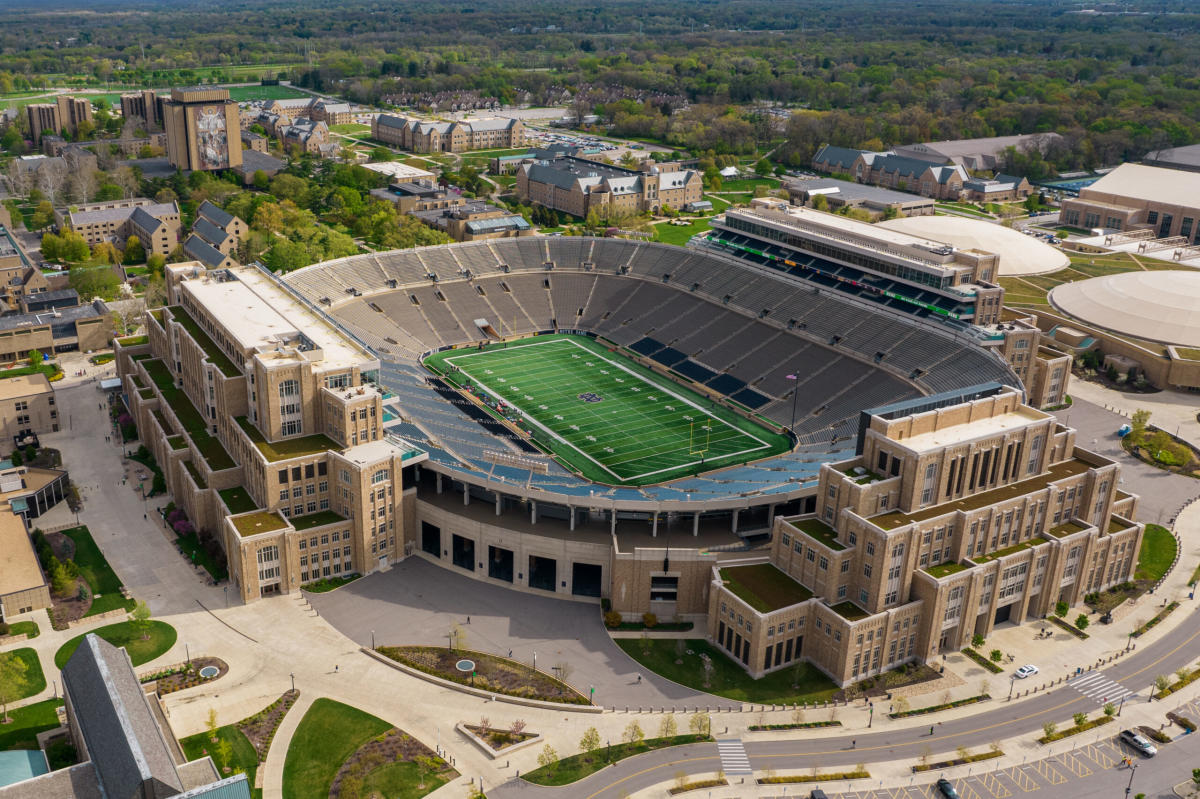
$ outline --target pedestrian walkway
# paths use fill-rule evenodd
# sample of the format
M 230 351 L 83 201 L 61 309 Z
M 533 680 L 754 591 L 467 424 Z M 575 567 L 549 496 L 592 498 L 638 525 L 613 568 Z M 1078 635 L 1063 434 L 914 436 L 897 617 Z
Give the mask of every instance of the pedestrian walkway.
M 743 743 L 740 739 L 717 740 L 718 751 L 721 757 L 722 769 L 727 775 L 749 775 L 753 773 Z
M 1097 671 L 1083 674 L 1068 681 L 1068 685 L 1080 693 L 1096 701 L 1101 706 L 1110 702 L 1116 703 L 1127 697 L 1133 696 L 1134 692 L 1124 687 L 1120 683 L 1110 679 L 1101 672 Z

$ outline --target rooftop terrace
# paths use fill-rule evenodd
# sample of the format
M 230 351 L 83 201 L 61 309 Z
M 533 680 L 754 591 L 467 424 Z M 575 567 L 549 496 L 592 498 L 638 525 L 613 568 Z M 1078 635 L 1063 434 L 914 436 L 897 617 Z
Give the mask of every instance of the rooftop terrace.
M 1033 538 L 971 559 L 978 564 L 983 564 L 996 560 L 1048 543 L 1048 541 L 1042 538 Z
M 1048 530 L 1047 534 L 1057 538 L 1062 538 L 1089 529 L 1089 526 L 1073 521 L 1068 521 Z M 1126 529 L 1124 526 L 1119 529 Z
M 799 531 L 830 549 L 836 551 L 842 551 L 846 547 L 836 540 L 836 531 L 821 520 L 814 517 L 804 519 L 790 518 L 785 520 Z
M 863 619 L 870 615 L 864 610 L 860 608 L 854 603 L 850 601 L 845 601 L 831 607 L 831 609 L 849 621 L 855 621 Z
M 326 510 L 310 514 L 299 516 L 295 516 L 290 519 L 293 526 L 296 530 L 306 530 L 321 526 L 347 521 L 344 517 L 332 511 Z
M 963 571 L 969 568 L 964 564 L 952 561 L 924 568 L 924 570 L 936 579 L 940 579 Z
M 317 434 L 273 442 L 268 442 L 255 425 L 243 416 L 235 420 L 267 460 L 271 462 L 320 453 L 332 450 L 340 452 L 343 448 L 336 442 L 322 434 Z
M 759 612 L 768 613 L 808 600 L 813 596 L 811 591 L 770 563 L 722 568 L 719 573 L 729 591 Z
M 257 504 L 243 487 L 237 486 L 231 488 L 225 489 L 218 492 L 231 514 L 239 514 L 257 510 L 258 506 Z
M 141 362 L 167 404 L 172 410 L 186 432 L 201 453 L 212 470 L 217 471 L 238 466 L 217 438 L 208 433 L 208 424 L 181 388 L 176 388 L 174 376 L 163 362 L 157 359 L 145 359 Z
M 241 537 L 246 537 L 277 530 L 284 529 L 288 526 L 286 521 L 277 513 L 268 511 L 256 511 L 243 515 L 230 517 L 235 528 Z

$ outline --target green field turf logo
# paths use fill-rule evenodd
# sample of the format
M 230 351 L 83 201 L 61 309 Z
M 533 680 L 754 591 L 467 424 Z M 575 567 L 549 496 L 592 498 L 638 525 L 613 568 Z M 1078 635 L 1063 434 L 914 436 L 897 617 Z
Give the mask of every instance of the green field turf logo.
M 593 392 L 585 392 L 577 395 L 578 399 L 590 403 L 597 403 L 602 401 L 604 399 L 600 395 Z

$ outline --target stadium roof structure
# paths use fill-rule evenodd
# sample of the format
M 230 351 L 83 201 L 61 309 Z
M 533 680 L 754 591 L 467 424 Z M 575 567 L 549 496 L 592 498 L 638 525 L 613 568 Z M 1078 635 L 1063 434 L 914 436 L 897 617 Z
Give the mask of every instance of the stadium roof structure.
M 1142 163 L 1153 166 L 1190 171 L 1196 172 L 1200 170 L 1200 144 L 1193 144 L 1180 147 L 1151 151 L 1143 159 Z
M 1175 205 L 1187 208 L 1196 208 L 1200 194 L 1200 178 L 1185 171 L 1125 162 L 1080 192 L 1087 195 L 1106 194 L 1137 200 L 1153 202 L 1159 205 Z
M 877 224 L 881 227 L 947 243 L 961 249 L 977 249 L 998 254 L 1000 258 L 999 276 L 1026 276 L 1050 273 L 1066 268 L 1070 263 L 1068 256 L 1061 251 L 1035 238 L 995 223 L 948 216 L 917 216 L 887 220 Z
M 1052 306 L 1063 313 L 1097 327 L 1133 337 L 1168 344 L 1192 347 L 1200 346 L 1200 272 L 1193 270 L 1164 270 L 1145 272 L 1131 272 L 1104 276 L 1059 285 L 1050 292 L 1049 299 Z

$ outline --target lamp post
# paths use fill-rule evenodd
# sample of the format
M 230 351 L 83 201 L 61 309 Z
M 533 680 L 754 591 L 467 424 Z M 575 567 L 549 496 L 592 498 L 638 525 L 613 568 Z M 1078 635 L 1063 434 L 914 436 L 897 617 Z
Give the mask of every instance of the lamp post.
M 375 632 L 372 628 L 371 633 L 371 648 L 373 652 L 376 648 L 375 643 Z
M 292 692 L 295 692 L 295 681 L 294 672 L 289 675 L 291 679 L 291 688 Z
M 1011 700 L 1015 684 L 1015 674 L 1010 677 L 1010 690 L 1009 694 L 1008 699 Z
M 874 711 L 873 702 L 869 703 L 869 714 L 868 729 L 872 728 L 873 719 L 873 715 Z
M 1124 702 L 1126 697 L 1123 696 L 1121 699 L 1119 707 L 1118 706 L 1117 716 L 1120 717 Z
M 1125 792 L 1125 796 L 1128 797 L 1131 792 L 1132 783 L 1137 764 L 1133 763 L 1130 767 L 1129 772 L 1129 781 L 1126 787 Z
M 795 386 L 793 389 L 793 398 L 790 428 L 794 428 L 796 415 L 798 395 L 799 377 L 795 374 L 790 374 L 786 376 L 786 378 L 795 382 Z
M 185 654 L 186 662 L 190 665 L 191 661 L 190 660 L 190 652 L 188 644 L 185 641 Z

